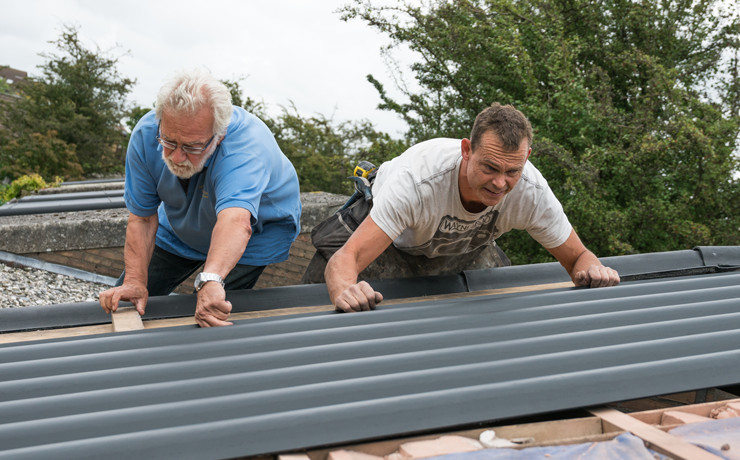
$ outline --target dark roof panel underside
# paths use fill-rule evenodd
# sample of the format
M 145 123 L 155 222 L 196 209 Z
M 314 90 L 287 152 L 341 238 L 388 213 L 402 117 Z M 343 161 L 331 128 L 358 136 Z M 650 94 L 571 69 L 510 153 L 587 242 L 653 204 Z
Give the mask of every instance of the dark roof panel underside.
M 377 311 L 359 314 L 312 314 L 239 321 L 232 327 L 209 329 L 183 327 L 0 346 L 0 458 L 55 458 L 120 457 L 221 458 L 279 452 L 443 428 L 656 395 L 740 383 L 740 274 L 731 273 L 626 283 L 609 289 L 568 289 L 418 302 L 409 304 L 380 306 Z

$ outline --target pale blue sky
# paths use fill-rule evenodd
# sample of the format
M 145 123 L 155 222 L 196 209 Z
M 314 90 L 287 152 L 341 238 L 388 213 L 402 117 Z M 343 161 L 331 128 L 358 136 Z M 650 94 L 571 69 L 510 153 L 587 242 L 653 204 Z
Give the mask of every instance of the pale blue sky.
M 122 75 L 138 80 L 130 99 L 141 105 L 151 105 L 162 82 L 175 69 L 204 64 L 217 78 L 233 80 L 243 76 L 242 88 L 254 99 L 263 100 L 277 112 L 279 105 L 287 106 L 291 100 L 304 115 L 319 113 L 338 121 L 368 119 L 379 129 L 398 138 L 406 126 L 396 116 L 376 109 L 379 99 L 375 90 L 364 78 L 370 72 L 392 89 L 392 82 L 380 49 L 390 40 L 356 19 L 345 23 L 335 11 L 349 0 L 211 0 L 206 2 L 186 0 L 135 0 L 115 1 L 81 0 L 0 0 L 0 65 L 7 65 L 37 75 L 36 66 L 44 62 L 38 53 L 55 51 L 50 42 L 60 36 L 63 23 L 79 26 L 80 36 L 87 47 L 98 45 L 103 51 L 119 45 L 111 54 L 131 53 L 121 57 L 118 69 Z

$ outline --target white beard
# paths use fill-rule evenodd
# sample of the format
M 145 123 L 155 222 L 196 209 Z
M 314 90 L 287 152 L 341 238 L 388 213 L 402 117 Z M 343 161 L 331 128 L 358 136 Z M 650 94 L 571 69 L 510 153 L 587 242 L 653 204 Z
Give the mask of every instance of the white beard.
M 172 161 L 170 157 L 166 156 L 163 148 L 162 151 L 162 158 L 170 171 L 179 178 L 184 179 L 188 179 L 199 172 L 202 171 L 205 164 L 212 154 L 214 150 L 207 154 L 202 155 L 202 160 L 197 165 L 193 165 L 187 158 L 184 162 L 177 164 Z

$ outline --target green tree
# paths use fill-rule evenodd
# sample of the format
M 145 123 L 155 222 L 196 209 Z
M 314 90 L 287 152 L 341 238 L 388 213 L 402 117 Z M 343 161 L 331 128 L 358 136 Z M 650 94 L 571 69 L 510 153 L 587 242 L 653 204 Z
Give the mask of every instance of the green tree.
M 68 144 L 57 137 L 56 132 L 50 131 L 44 134 L 32 132 L 30 136 L 21 137 L 9 136 L 0 132 L 0 139 L 3 155 L 14 160 L 5 164 L 0 164 L 0 177 L 11 177 L 15 179 L 25 175 L 36 174 L 48 179 L 60 176 L 69 179 L 82 179 L 82 168 L 77 159 L 74 145 Z
M 11 89 L 9 84 L 8 83 L 4 78 L 0 78 L 0 94 L 7 93 L 9 93 Z M 6 67 L 0 66 L 0 70 L 1 70 L 8 67 Z
M 119 58 L 111 57 L 99 49 L 87 49 L 79 38 L 77 29 L 66 25 L 59 39 L 52 42 L 57 48 L 57 53 L 41 54 L 47 61 L 40 67 L 42 76 L 29 78 L 18 85 L 23 97 L 16 103 L 5 104 L 2 124 L 15 137 L 31 143 L 34 134 L 55 132 L 58 139 L 75 148 L 76 156 L 84 175 L 122 171 L 127 141 L 127 134 L 122 124 L 125 113 L 125 99 L 136 81 L 120 76 L 116 68 Z M 0 156 L 0 164 L 11 164 L 17 160 L 4 147 Z
M 302 192 L 319 191 L 343 194 L 353 193 L 352 184 L 347 178 L 352 175 L 355 165 L 362 160 L 368 160 L 377 165 L 401 153 L 407 147 L 404 142 L 392 139 L 389 135 L 376 131 L 373 125 L 367 120 L 337 122 L 322 115 L 303 116 L 292 103 L 288 108 L 282 107 L 279 115 L 274 116 L 269 113 L 265 104 L 244 96 L 239 81 L 223 81 L 232 93 L 232 102 L 243 107 L 264 121 L 270 129 L 282 151 L 290 160 L 296 169 Z
M 149 112 L 154 109 L 140 106 L 135 106 L 127 111 L 124 120 L 129 132 L 133 131 L 133 130 L 140 119 Z
M 369 121 L 350 121 L 336 122 L 322 115 L 304 117 L 291 105 L 290 109 L 284 108 L 279 116 L 267 121 L 283 153 L 291 160 L 297 171 L 302 191 L 324 191 L 333 193 L 348 194 L 352 192 L 352 184 L 347 178 L 352 175 L 355 165 L 362 160 L 368 160 L 377 165 L 399 154 L 405 147 L 404 143 L 390 138 L 387 134 L 376 131 Z
M 513 104 L 529 117 L 536 132 L 531 161 L 541 169 L 585 243 L 600 256 L 683 249 L 698 245 L 740 244 L 740 185 L 736 179 L 740 107 L 738 52 L 740 21 L 736 11 L 723 9 L 723 2 L 712 0 L 465 0 L 433 1 L 421 6 L 374 6 L 371 2 L 359 0 L 344 8 L 344 20 L 360 19 L 392 38 L 392 46 L 406 45 L 420 57 L 410 68 L 420 90 L 414 92 L 399 84 L 405 102 L 390 98 L 380 80 L 367 76 L 381 97 L 380 108 L 395 112 L 409 124 L 408 140 L 418 141 L 437 136 L 467 137 L 476 113 L 494 101 Z M 512 232 L 501 239 L 502 246 L 517 264 L 553 259 L 523 232 Z M 409 76 L 401 74 L 395 79 L 402 82 Z

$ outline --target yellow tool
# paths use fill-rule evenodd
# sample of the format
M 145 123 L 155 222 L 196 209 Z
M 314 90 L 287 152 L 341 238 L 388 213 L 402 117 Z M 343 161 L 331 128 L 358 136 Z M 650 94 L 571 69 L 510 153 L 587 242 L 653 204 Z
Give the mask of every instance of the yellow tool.
M 365 201 L 370 202 L 372 199 L 371 182 L 374 177 L 374 171 L 378 168 L 370 162 L 363 159 L 354 169 L 353 176 L 348 177 L 354 182 L 355 187 L 355 191 L 348 201 L 340 208 L 340 211 L 349 207 L 357 201 L 361 197 L 363 197 Z
M 376 169 L 375 165 L 374 165 L 368 161 L 363 160 L 356 166 L 352 175 L 360 177 L 367 178 L 370 173 Z

